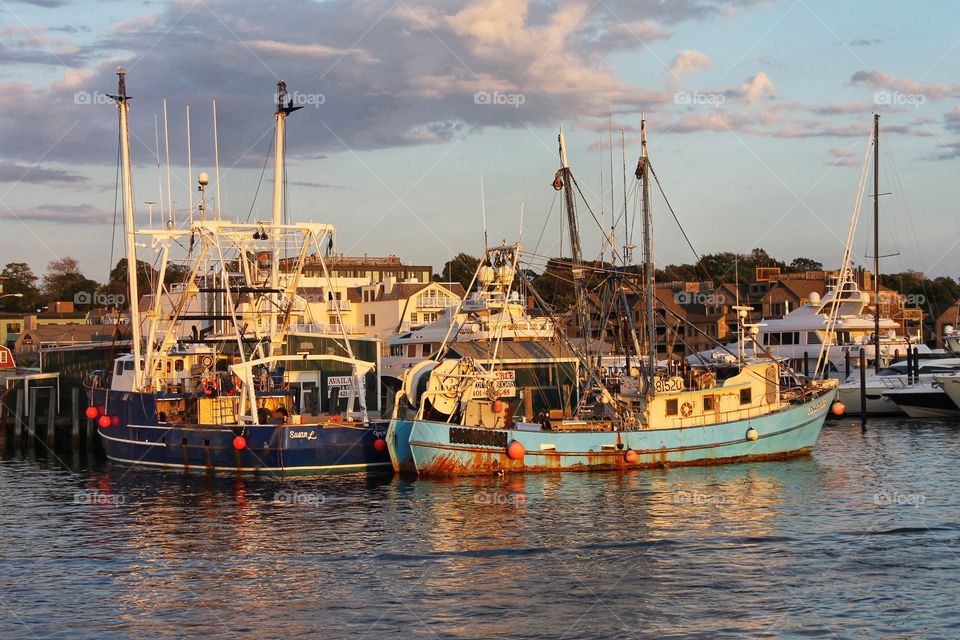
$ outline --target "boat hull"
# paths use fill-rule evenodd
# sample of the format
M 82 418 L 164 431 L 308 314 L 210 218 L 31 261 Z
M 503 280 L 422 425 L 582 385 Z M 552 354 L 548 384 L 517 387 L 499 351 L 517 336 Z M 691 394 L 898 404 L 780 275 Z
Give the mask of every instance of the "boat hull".
M 330 425 L 189 425 L 173 423 L 159 423 L 151 417 L 152 395 L 146 394 L 109 392 L 94 390 L 93 397 L 98 406 L 107 406 L 109 415 L 116 416 L 118 423 L 105 428 L 98 426 L 98 433 L 107 458 L 114 463 L 172 470 L 277 475 L 305 475 L 370 471 L 389 472 L 391 465 L 384 443 L 376 444 L 386 436 L 387 421 L 364 423 L 338 423 Z M 237 436 L 244 437 L 244 446 L 238 450 L 233 444 Z
M 941 389 L 929 387 L 925 390 L 906 393 L 901 392 L 888 394 L 891 400 L 897 403 L 900 408 L 911 418 L 955 418 L 960 417 L 960 411 L 948 395 Z
M 836 393 L 835 389 L 829 389 L 807 401 L 764 416 L 708 426 L 624 431 L 558 432 L 518 428 L 506 430 L 473 429 L 440 422 L 415 420 L 410 428 L 409 446 L 413 463 L 420 476 L 485 474 L 506 471 L 565 471 L 721 464 L 745 461 L 782 459 L 808 454 L 813 448 Z M 515 461 L 508 456 L 507 448 L 514 440 L 524 446 L 525 455 Z M 631 450 L 637 454 L 636 462 L 628 462 L 626 453 Z M 757 433 L 756 439 L 748 439 L 747 434 L 752 427 Z
M 390 421 L 386 438 L 391 464 L 394 472 L 405 474 L 415 474 L 417 471 L 414 463 L 410 446 L 410 433 L 413 427 L 414 421 L 394 419 Z
M 890 399 L 882 394 L 887 388 L 880 389 L 868 387 L 866 391 L 866 414 L 871 415 L 904 415 L 903 409 Z M 859 384 L 855 387 L 841 386 L 838 392 L 838 400 L 843 403 L 846 413 L 853 415 L 861 413 L 860 392 Z

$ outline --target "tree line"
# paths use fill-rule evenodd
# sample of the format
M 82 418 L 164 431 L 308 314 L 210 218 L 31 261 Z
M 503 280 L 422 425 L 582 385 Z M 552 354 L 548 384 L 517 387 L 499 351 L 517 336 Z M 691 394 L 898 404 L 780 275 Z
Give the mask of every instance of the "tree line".
M 29 264 L 22 262 L 8 262 L 0 272 L 0 283 L 3 287 L 0 299 L 0 311 L 28 313 L 40 311 L 57 301 L 74 302 L 78 310 L 101 307 L 127 308 L 128 277 L 127 260 L 122 257 L 110 271 L 107 282 L 101 283 L 86 276 L 81 272 L 78 260 L 69 256 L 49 262 L 46 271 L 41 277 L 35 274 Z M 137 281 L 140 294 L 152 293 L 159 274 L 149 263 L 137 260 Z M 187 272 L 186 266 L 170 263 L 167 268 L 164 280 L 168 284 L 182 281 Z
M 748 283 L 753 280 L 756 267 L 778 267 L 783 274 L 825 270 L 821 262 L 805 257 L 797 257 L 788 262 L 774 257 L 762 248 L 757 248 L 748 253 L 720 252 L 702 255 L 699 262 L 670 264 L 656 269 L 655 278 L 658 283 L 675 282 L 711 282 L 717 285 L 737 282 Z M 928 278 L 919 272 L 909 270 L 901 273 L 881 274 L 880 279 L 881 284 L 907 297 L 910 305 L 922 308 L 929 322 L 960 299 L 960 282 L 949 276 Z M 534 286 L 547 303 L 560 311 L 568 309 L 574 303 L 574 292 L 570 258 L 555 258 L 549 260 L 544 270 L 540 273 L 525 269 Z M 434 276 L 435 280 L 461 283 L 466 291 L 479 263 L 479 258 L 462 252 L 444 264 L 440 272 Z M 585 265 L 587 287 L 599 284 L 605 271 L 612 269 L 613 265 L 596 261 L 587 261 Z M 630 266 L 626 270 L 639 274 L 641 266 Z

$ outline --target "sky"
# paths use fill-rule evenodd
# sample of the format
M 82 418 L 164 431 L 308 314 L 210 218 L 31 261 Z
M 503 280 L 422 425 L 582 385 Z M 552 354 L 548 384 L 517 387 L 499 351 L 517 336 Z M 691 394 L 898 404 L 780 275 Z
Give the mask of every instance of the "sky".
M 646 114 L 651 162 L 673 209 L 698 253 L 763 249 L 784 260 L 806 256 L 836 267 L 843 252 L 874 112 L 881 113 L 881 249 L 884 272 L 911 269 L 956 277 L 959 233 L 952 189 L 960 166 L 960 18 L 950 3 L 711 0 L 327 0 L 230 1 L 0 0 L 0 257 L 0 263 L 26 261 L 41 275 L 51 260 L 75 256 L 86 276 L 103 281 L 121 249 L 121 232 L 115 225 L 117 170 L 117 109 L 106 95 L 116 91 L 116 67 L 127 68 L 137 216 L 148 225 L 148 200 L 164 204 L 180 225 L 187 221 L 191 190 L 188 169 L 186 111 L 189 106 L 193 173 L 215 176 L 212 101 L 217 101 L 221 216 L 232 219 L 268 219 L 276 82 L 284 79 L 299 110 L 289 117 L 287 144 L 288 212 L 293 219 L 335 224 L 338 251 L 351 255 L 398 255 L 404 262 L 440 266 L 457 252 L 482 253 L 484 211 L 491 243 L 519 238 L 530 253 L 547 257 L 568 250 L 552 178 L 558 168 L 557 131 L 562 125 L 574 174 L 588 204 L 579 211 L 585 258 L 597 258 L 614 211 L 623 208 L 623 165 L 633 192 L 641 115 Z M 662 197 L 653 199 L 655 256 L 659 264 L 695 261 Z M 857 264 L 867 264 L 871 218 L 865 208 L 853 252 Z M 615 244 L 640 243 L 618 226 Z M 166 138 L 169 137 L 171 199 L 167 198 Z

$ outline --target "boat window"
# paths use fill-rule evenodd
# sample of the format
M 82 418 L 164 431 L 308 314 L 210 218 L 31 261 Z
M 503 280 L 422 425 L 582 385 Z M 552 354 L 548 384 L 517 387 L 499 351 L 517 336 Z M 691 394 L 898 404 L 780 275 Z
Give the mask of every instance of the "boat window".
M 676 416 L 678 413 L 678 399 L 670 399 L 666 401 L 666 416 Z
M 128 361 L 124 361 L 124 370 L 128 371 L 132 371 L 134 368 L 134 364 L 133 360 L 126 360 Z
M 408 347 L 408 357 L 416 357 L 416 349 L 417 345 L 415 344 L 409 344 Z
M 183 359 L 177 359 L 175 362 L 175 369 L 178 373 L 179 372 L 184 370 L 184 363 Z
M 752 402 L 752 388 L 748 387 L 740 390 L 740 405 L 749 404 Z
M 120 376 L 123 374 L 123 362 L 121 361 L 117 361 L 115 371 L 115 375 Z
M 807 344 L 823 344 L 819 335 L 816 331 L 808 331 L 807 334 Z
M 704 411 L 713 411 L 715 408 L 715 397 L 712 395 L 703 396 L 703 405 Z
M 779 346 L 781 343 L 781 333 L 769 333 L 769 340 L 768 344 L 771 346 Z

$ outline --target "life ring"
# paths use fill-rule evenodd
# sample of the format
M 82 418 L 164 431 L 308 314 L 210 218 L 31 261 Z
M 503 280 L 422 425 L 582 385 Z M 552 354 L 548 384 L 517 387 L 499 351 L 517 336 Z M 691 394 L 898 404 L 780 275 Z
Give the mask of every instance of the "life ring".
M 689 418 L 693 413 L 693 405 L 689 402 L 684 402 L 681 406 L 680 410 L 682 417 Z
M 202 392 L 206 395 L 211 396 L 215 394 L 219 389 L 219 384 L 217 379 L 212 377 L 207 377 L 202 380 L 200 387 Z
M 200 358 L 200 363 L 203 367 L 207 369 L 211 368 L 212 364 L 213 364 L 213 360 L 212 356 L 205 355 Z

